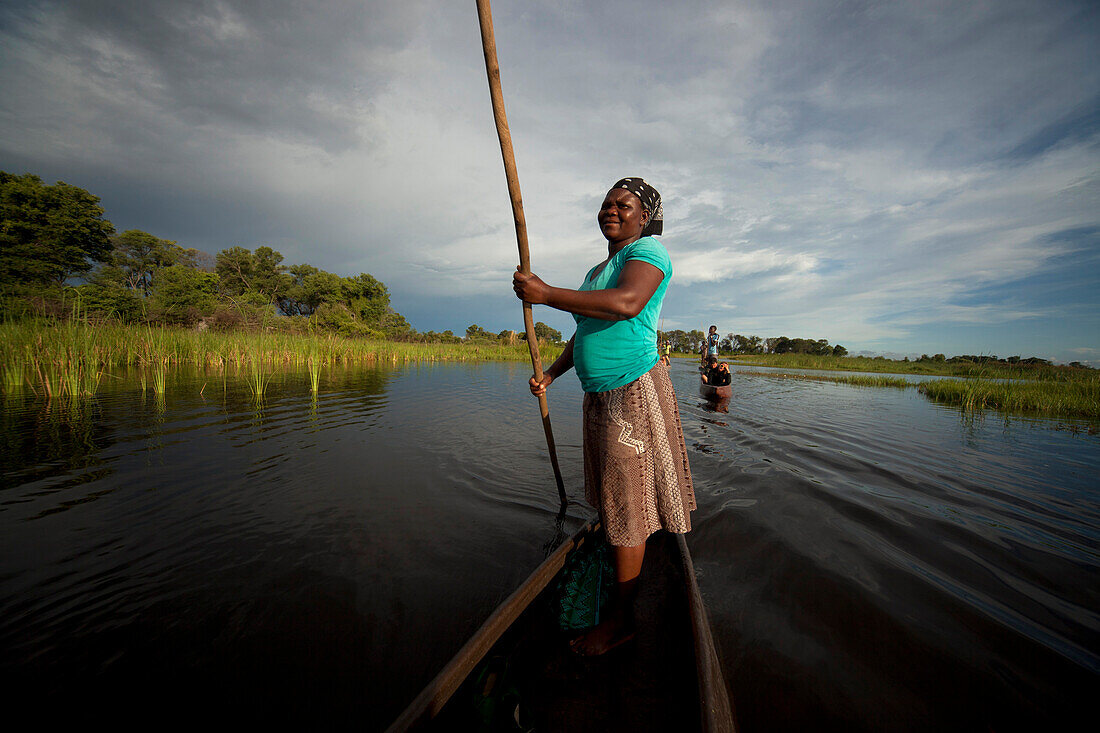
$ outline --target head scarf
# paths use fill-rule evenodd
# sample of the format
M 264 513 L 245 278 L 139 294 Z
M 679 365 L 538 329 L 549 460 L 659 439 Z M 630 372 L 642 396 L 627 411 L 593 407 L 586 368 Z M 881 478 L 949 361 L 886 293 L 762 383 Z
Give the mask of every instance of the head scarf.
M 611 190 L 618 189 L 625 189 L 637 196 L 641 201 L 643 209 L 648 215 L 647 223 L 640 236 L 661 235 L 663 230 L 663 208 L 660 194 L 640 177 L 628 177 L 620 180 L 613 185 Z

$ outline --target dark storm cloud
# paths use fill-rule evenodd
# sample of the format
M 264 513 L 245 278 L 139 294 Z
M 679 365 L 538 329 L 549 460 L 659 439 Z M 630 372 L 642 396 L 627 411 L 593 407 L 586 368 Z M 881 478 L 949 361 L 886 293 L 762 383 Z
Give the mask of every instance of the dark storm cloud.
M 79 76 L 81 87 L 102 92 L 85 100 L 101 107 L 103 124 L 129 144 L 155 141 L 158 131 L 143 125 L 151 108 L 162 114 L 170 114 L 185 127 L 221 126 L 247 133 L 269 134 L 303 141 L 330 151 L 343 150 L 357 143 L 357 112 L 384 83 L 376 67 L 406 43 L 419 15 L 419 3 L 380 3 L 177 0 L 73 0 L 7 8 L 3 28 L 62 57 Z
M 1100 227 L 1100 64 L 1100 5 L 1094 2 L 819 2 L 815 0 L 545 1 L 494 1 L 498 50 L 536 270 L 554 284 L 569 285 L 602 245 L 593 217 L 607 185 L 625 175 L 642 175 L 661 190 L 676 273 L 663 316 L 668 329 L 721 319 L 723 331 L 829 338 L 856 349 L 1007 352 L 1027 347 L 938 341 L 948 324 L 1011 323 L 1019 341 L 1097 346 L 1098 315 L 1061 319 L 1061 312 L 1099 313 L 1097 273 L 1073 267 L 1096 260 L 1096 236 L 1061 236 Z M 369 271 L 389 284 L 397 307 L 419 328 L 461 332 L 471 321 L 495 331 L 515 323 L 507 280 L 516 256 L 507 194 L 489 106 L 473 2 L 83 2 L 6 4 L 0 10 L 0 167 L 67 179 L 102 195 L 114 221 L 206 249 L 271 244 L 293 262 L 306 261 L 341 274 Z M 1029 283 L 1074 282 L 1063 302 Z M 565 331 L 570 318 L 543 308 L 539 318 Z

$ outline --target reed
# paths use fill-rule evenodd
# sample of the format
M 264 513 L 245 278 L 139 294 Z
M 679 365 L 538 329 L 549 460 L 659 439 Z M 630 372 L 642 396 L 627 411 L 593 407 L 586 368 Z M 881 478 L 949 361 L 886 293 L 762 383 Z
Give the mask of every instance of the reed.
M 154 395 L 158 397 L 162 397 L 166 394 L 167 372 L 167 363 L 164 361 L 154 361 L 152 365 L 152 382 Z
M 269 365 L 295 366 L 307 363 L 312 355 L 319 365 L 387 362 L 398 364 L 422 361 L 468 362 L 473 361 L 525 360 L 529 357 L 524 344 L 475 343 L 441 344 L 346 338 L 327 334 L 216 332 L 164 327 L 131 326 L 109 321 L 96 324 L 74 321 L 64 322 L 27 319 L 14 323 L 0 324 L 1 357 L 5 374 L 11 374 L 14 383 L 19 369 L 36 380 L 50 368 L 63 370 L 78 369 L 84 375 L 81 389 L 86 391 L 97 379 L 103 369 L 148 365 L 161 361 L 174 367 L 184 364 L 245 367 L 254 362 L 257 354 Z M 542 348 L 547 363 L 560 353 L 561 347 L 547 345 Z
M 320 363 L 320 356 L 319 352 L 311 352 L 307 360 L 307 366 L 309 374 L 311 388 L 311 392 L 315 395 L 319 392 Z
M 738 370 L 737 374 L 741 375 L 762 376 L 774 378 L 837 383 L 863 387 L 886 387 L 904 389 L 916 386 L 913 382 L 897 377 L 869 376 L 838 376 L 760 372 Z
M 273 370 L 267 370 L 262 353 L 256 353 L 249 359 L 248 366 L 248 371 L 246 377 L 246 382 L 256 402 L 261 402 L 263 398 L 273 373 Z
M 15 392 L 22 391 L 26 384 L 25 362 L 21 360 L 11 360 L 5 359 L 0 370 L 0 379 L 2 379 L 3 388 L 5 392 Z
M 937 380 L 920 384 L 920 391 L 932 400 L 943 404 L 956 405 L 969 412 L 979 412 L 990 409 L 1006 412 L 1032 413 L 1069 417 L 1100 418 L 1100 376 L 1087 380 L 1078 380 L 1070 382 L 1003 382 L 984 379 L 962 380 Z
M 860 375 L 854 376 L 797 374 L 738 370 L 737 375 L 761 376 L 777 379 L 789 379 L 838 383 L 864 387 L 916 388 L 930 399 L 936 402 L 960 407 L 964 412 L 977 413 L 987 410 L 1014 413 L 1030 413 L 1048 416 L 1100 418 L 1100 376 L 1070 381 L 995 380 L 983 378 L 932 380 L 918 383 L 899 378 Z
M 879 358 L 820 356 L 788 353 L 784 354 L 752 355 L 738 355 L 731 358 L 734 363 L 778 368 L 832 371 L 854 371 L 876 373 L 889 373 L 972 378 L 1032 380 L 1055 382 L 1086 380 L 1097 373 L 1093 370 L 1054 365 L 1017 365 L 994 362 L 979 363 L 967 362 L 900 361 Z

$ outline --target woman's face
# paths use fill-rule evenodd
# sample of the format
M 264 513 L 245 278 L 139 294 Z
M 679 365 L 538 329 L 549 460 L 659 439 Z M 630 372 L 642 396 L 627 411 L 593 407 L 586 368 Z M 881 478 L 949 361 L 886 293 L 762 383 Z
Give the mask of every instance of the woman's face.
M 639 198 L 625 189 L 612 189 L 605 198 L 597 217 L 602 233 L 609 242 L 632 241 L 639 238 L 646 223 L 646 218 Z

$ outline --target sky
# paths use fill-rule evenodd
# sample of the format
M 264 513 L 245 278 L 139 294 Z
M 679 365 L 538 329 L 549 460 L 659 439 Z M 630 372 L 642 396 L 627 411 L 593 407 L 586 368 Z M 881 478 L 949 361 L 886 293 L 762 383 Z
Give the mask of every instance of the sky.
M 642 176 L 664 196 L 665 244 L 675 267 L 659 325 L 665 330 L 719 327 L 719 333 L 825 339 L 854 353 L 1027 356 L 1100 364 L 1100 3 L 1044 0 L 903 1 L 495 0 L 493 14 L 503 88 L 523 197 L 534 271 L 550 284 L 574 288 L 607 251 L 594 217 L 608 186 L 623 176 Z M 522 329 L 521 311 L 509 283 L 519 257 L 473 1 L 81 0 L 26 2 L 0 3 L 0 169 L 78 185 L 98 196 L 116 230 L 139 229 L 211 253 L 233 246 L 273 246 L 290 265 L 305 262 L 346 277 L 367 271 L 388 285 L 394 306 L 417 330 Z M 536 305 L 535 317 L 569 335 L 571 316 Z

